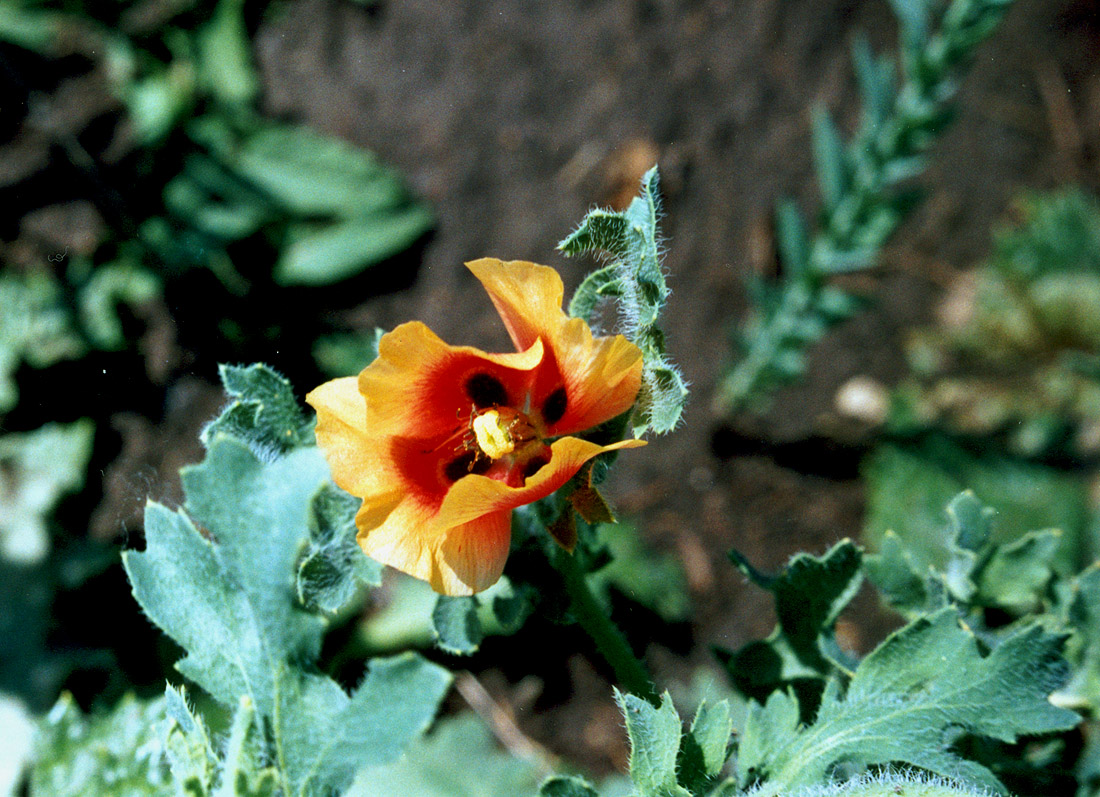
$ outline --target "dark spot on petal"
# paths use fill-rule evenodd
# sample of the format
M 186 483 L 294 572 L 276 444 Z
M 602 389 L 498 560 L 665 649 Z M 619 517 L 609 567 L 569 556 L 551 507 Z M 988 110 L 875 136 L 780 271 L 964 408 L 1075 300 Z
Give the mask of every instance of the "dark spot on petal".
M 465 391 L 467 395 L 478 409 L 484 409 L 496 406 L 506 406 L 508 402 L 507 391 L 503 384 L 494 376 L 484 373 L 478 373 L 470 377 L 465 384 Z
M 549 457 L 541 456 L 533 458 L 524 464 L 523 471 L 522 471 L 524 479 L 530 478 L 532 476 L 550 462 Z
M 476 452 L 466 452 L 447 463 L 444 468 L 444 476 L 453 483 L 469 473 L 476 459 Z
M 492 460 L 485 456 L 479 456 L 478 451 L 470 450 L 459 455 L 445 465 L 443 471 L 445 478 L 453 483 L 471 473 L 484 474 L 492 464 Z
M 544 422 L 548 425 L 552 425 L 561 420 L 565 413 L 567 408 L 567 396 L 564 387 L 560 387 L 549 394 L 543 405 L 542 412 Z

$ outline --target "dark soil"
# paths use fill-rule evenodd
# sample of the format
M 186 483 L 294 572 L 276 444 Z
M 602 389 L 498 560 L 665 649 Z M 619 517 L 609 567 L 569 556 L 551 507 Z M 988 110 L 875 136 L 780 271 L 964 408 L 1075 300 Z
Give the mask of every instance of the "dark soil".
M 377 2 L 366 7 L 337 0 L 294 0 L 258 28 L 256 53 L 263 72 L 266 113 L 307 123 L 375 151 L 401 171 L 438 214 L 438 224 L 420 259 L 398 258 L 385 280 L 412 286 L 356 304 L 344 295 L 325 317 L 336 326 L 366 330 L 420 318 L 448 341 L 506 351 L 508 342 L 493 310 L 461 262 L 483 256 L 533 260 L 559 268 L 570 291 L 591 264 L 563 259 L 554 248 L 593 204 L 626 205 L 651 162 L 661 164 L 671 299 L 664 321 L 673 356 L 693 388 L 683 428 L 621 458 L 608 493 L 656 548 L 676 552 L 685 564 L 695 608 L 690 630 L 661 635 L 647 653 L 662 680 L 686 680 L 696 666 L 713 666 L 709 645 L 735 647 L 769 632 L 774 621 L 762 595 L 729 565 L 725 552 L 735 546 L 761 569 L 777 568 L 796 550 L 821 551 L 836 539 L 859 536 L 864 495 L 859 481 L 860 435 L 835 435 L 834 395 L 852 376 L 867 375 L 888 384 L 900 375 L 903 331 L 930 319 L 935 300 L 957 271 L 977 262 L 988 248 L 990 229 L 1021 191 L 1077 182 L 1094 187 L 1100 179 L 1100 5 L 1093 0 L 1020 0 L 979 55 L 958 96 L 958 118 L 932 152 L 932 166 L 921 180 L 929 198 L 897 235 L 874 278 L 858 284 L 875 298 L 872 309 L 838 328 L 813 350 L 807 379 L 778 393 L 766 414 L 724 419 L 710 410 L 711 394 L 730 357 L 729 331 L 747 309 L 743 279 L 753 269 L 766 271 L 772 258 L 764 231 L 777 199 L 792 195 L 811 211 L 816 200 L 810 159 L 809 110 L 823 104 L 850 130 L 859 112 L 847 48 L 859 30 L 878 48 L 894 48 L 895 26 L 886 0 L 780 0 L 515 3 L 495 0 Z M 504 664 L 478 657 L 478 676 L 494 699 L 517 716 L 521 729 L 555 753 L 599 772 L 624 765 L 622 725 L 600 665 L 576 636 L 562 632 L 553 641 L 578 648 L 553 657 L 527 637 L 491 648 Z M 186 344 L 206 337 L 168 303 L 177 328 L 160 324 L 162 354 L 176 365 L 158 376 L 169 401 L 159 413 L 119 408 L 117 461 L 106 470 L 107 498 L 95 521 L 101 535 L 123 523 L 132 530 L 144 492 L 171 495 L 172 475 L 210 412 L 218 353 Z M 865 649 L 891 622 L 864 598 L 844 628 L 848 644 Z M 6 149 L 3 169 L 51 169 L 35 142 L 22 140 L 25 154 Z M 295 313 L 297 296 L 275 297 L 275 312 Z M 262 358 L 294 374 L 275 349 Z M 549 657 L 565 669 L 547 672 Z

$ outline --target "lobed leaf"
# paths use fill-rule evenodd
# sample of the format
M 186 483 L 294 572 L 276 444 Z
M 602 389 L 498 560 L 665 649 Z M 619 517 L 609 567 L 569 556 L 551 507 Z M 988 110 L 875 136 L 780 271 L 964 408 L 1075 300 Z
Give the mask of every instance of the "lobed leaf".
M 246 443 L 259 454 L 284 454 L 298 447 L 313 444 L 313 422 L 306 418 L 295 396 L 289 381 L 266 365 L 258 363 L 246 366 L 219 365 L 219 374 L 226 391 L 232 398 L 231 402 L 202 432 L 203 443 L 209 447 L 213 439 L 220 435 L 228 435 Z
M 164 794 L 171 786 L 171 777 L 166 759 L 156 734 L 156 726 L 164 717 L 164 701 L 141 702 L 132 696 L 125 697 L 110 713 L 86 718 L 66 692 L 40 724 L 35 759 L 31 772 L 30 790 L 33 797 L 100 797 L 107 794 L 129 797 Z
M 691 795 L 688 791 L 677 783 L 677 764 L 682 731 L 679 717 L 667 692 L 662 697 L 660 706 L 656 707 L 644 699 L 615 690 L 615 698 L 623 713 L 630 742 L 630 755 L 629 760 L 630 774 L 640 797 L 676 797 Z
M 334 680 L 313 671 L 325 623 L 302 608 L 296 598 L 301 582 L 298 560 L 311 542 L 322 550 L 341 533 L 338 519 L 348 506 L 328 485 L 328 467 L 315 447 L 298 448 L 271 462 L 262 462 L 246 444 L 221 433 L 207 438 L 208 452 L 203 464 L 182 471 L 187 510 L 174 512 L 152 503 L 146 512 L 146 551 L 125 551 L 123 561 L 138 600 L 148 615 L 187 651 L 177 668 L 237 714 L 225 768 L 235 788 L 262 795 L 277 787 L 282 794 L 302 797 L 347 789 L 358 769 L 391 761 L 410 740 L 426 728 L 451 680 L 446 671 L 411 654 L 372 661 L 363 685 L 349 697 Z M 270 758 L 278 781 L 273 784 L 265 762 Z
M 735 685 L 746 695 L 761 701 L 774 690 L 794 687 L 800 690 L 808 707 L 812 694 L 819 689 L 823 678 L 852 666 L 835 642 L 834 627 L 838 616 L 858 590 L 862 579 L 860 568 L 862 553 L 850 540 L 843 540 L 819 558 L 803 552 L 796 554 L 781 573 L 775 576 L 767 576 L 758 572 L 736 551 L 729 554 L 736 565 L 761 587 L 773 593 L 778 623 L 767 639 L 747 644 L 734 653 L 719 650 L 719 654 Z
M 1073 712 L 1054 706 L 1047 697 L 1067 679 L 1068 667 L 1060 652 L 1066 638 L 1046 633 L 1038 625 L 1019 630 L 984 656 L 973 634 L 960 625 L 954 609 L 945 609 L 896 631 L 859 665 L 844 696 L 836 680 L 828 683 L 815 722 L 800 727 L 794 698 L 776 691 L 764 706 L 752 706 L 739 753 L 738 774 L 743 786 L 758 778 L 764 782 L 760 795 L 777 795 L 823 783 L 834 766 L 842 762 L 850 766 L 905 764 L 1001 793 L 1005 790 L 993 773 L 980 764 L 962 758 L 950 745 L 963 734 L 1011 742 L 1021 737 L 1070 729 L 1080 720 Z

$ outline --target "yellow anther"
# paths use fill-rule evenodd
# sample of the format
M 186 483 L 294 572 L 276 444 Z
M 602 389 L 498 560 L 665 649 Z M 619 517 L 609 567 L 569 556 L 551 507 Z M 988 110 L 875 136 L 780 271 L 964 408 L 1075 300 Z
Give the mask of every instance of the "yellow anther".
M 475 418 L 472 425 L 478 445 L 484 453 L 492 459 L 498 459 L 515 450 L 515 443 L 509 430 L 502 424 L 500 414 L 497 410 L 488 410 Z

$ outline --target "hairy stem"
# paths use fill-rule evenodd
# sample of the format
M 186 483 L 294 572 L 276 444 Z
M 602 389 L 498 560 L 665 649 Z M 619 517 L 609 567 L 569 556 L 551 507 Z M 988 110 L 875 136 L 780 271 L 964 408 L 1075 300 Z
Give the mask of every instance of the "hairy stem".
M 588 583 L 586 575 L 578 565 L 574 556 L 559 547 L 554 555 L 554 564 L 562 575 L 572 602 L 571 610 L 581 625 L 593 640 L 600 653 L 611 666 L 619 684 L 624 690 L 657 705 L 660 701 L 651 677 L 642 661 L 634 654 L 621 630 L 611 619 L 608 612 L 596 599 Z

